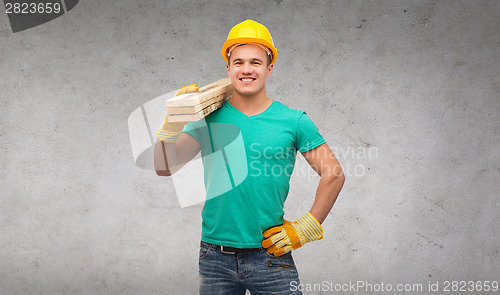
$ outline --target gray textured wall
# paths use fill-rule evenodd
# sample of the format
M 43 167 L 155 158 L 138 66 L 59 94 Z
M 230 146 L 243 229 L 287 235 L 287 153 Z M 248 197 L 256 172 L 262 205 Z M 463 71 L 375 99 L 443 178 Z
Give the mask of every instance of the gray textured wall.
M 132 156 L 127 121 L 131 112 L 145 102 L 190 82 L 204 85 L 226 76 L 220 49 L 231 26 L 248 18 L 264 23 L 272 33 L 279 52 L 274 72 L 268 83 L 268 96 L 297 109 L 306 110 L 344 166 L 347 178 L 343 191 L 324 225 L 325 238 L 294 252 L 303 284 L 330 282 L 342 284 L 359 281 L 375 284 L 422 283 L 425 291 L 429 282 L 452 280 L 499 280 L 499 174 L 500 80 L 500 8 L 499 1 L 320 1 L 316 2 L 282 1 L 97 1 L 81 1 L 71 12 L 48 23 L 13 34 L 5 14 L 0 15 L 0 176 L 0 294 L 195 294 L 197 289 L 197 255 L 200 232 L 200 204 L 181 209 L 170 179 L 157 177 L 153 171 L 137 167 Z M 318 180 L 300 157 L 286 206 L 288 219 L 298 218 L 310 208 Z M 360 289 L 352 294 L 372 293 Z

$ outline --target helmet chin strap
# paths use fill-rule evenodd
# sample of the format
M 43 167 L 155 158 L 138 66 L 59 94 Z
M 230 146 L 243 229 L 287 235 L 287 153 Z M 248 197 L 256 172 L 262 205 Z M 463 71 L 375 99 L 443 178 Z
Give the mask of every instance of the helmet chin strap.
M 266 51 L 267 55 L 269 55 L 272 59 L 272 52 L 265 46 L 260 44 L 254 43 L 243 43 L 239 44 L 235 44 L 229 47 L 226 54 L 229 60 L 232 51 L 237 47 L 243 45 L 252 44 L 250 45 L 255 45 L 261 48 Z

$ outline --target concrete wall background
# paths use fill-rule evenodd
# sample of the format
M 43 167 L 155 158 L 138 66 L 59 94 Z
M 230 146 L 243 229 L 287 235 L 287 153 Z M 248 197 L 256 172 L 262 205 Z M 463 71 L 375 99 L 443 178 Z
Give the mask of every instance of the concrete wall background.
M 13 34 L 5 14 L 0 18 L 0 166 L 0 294 L 195 294 L 197 289 L 197 258 L 201 205 L 180 209 L 170 180 L 134 166 L 126 122 L 130 112 L 151 99 L 189 83 L 208 84 L 227 74 L 219 51 L 232 25 L 251 17 L 269 27 L 279 52 L 273 75 L 268 82 L 268 96 L 292 107 L 306 110 L 344 166 L 348 180 L 329 218 L 324 222 L 325 238 L 294 252 L 302 283 L 366 281 L 373 284 L 422 283 L 425 291 L 429 282 L 452 280 L 499 280 L 499 213 L 500 41 L 500 4 L 496 1 L 320 1 L 313 3 L 290 1 L 210 1 L 82 1 L 69 13 L 44 25 Z M 292 178 L 291 193 L 286 205 L 287 217 L 293 220 L 309 210 L 319 178 L 295 174 Z M 296 168 L 308 168 L 301 157 Z

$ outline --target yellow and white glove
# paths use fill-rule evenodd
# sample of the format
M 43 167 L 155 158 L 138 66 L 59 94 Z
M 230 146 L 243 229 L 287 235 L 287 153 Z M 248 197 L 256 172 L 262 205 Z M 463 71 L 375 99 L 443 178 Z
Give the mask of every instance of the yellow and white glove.
M 158 138 L 163 142 L 174 143 L 177 141 L 180 134 L 184 127 L 188 122 L 169 122 L 166 115 L 164 121 L 162 125 L 157 131 Z M 187 93 L 196 92 L 199 90 L 198 86 L 195 84 L 191 84 L 183 87 L 174 95 L 176 96 Z
M 321 239 L 323 238 L 323 229 L 321 225 L 312 214 L 309 212 L 293 223 L 284 219 L 283 225 L 274 227 L 263 232 L 263 235 L 265 239 L 262 243 L 262 246 L 267 249 L 268 252 L 276 256 L 280 256 L 300 247 L 309 242 Z

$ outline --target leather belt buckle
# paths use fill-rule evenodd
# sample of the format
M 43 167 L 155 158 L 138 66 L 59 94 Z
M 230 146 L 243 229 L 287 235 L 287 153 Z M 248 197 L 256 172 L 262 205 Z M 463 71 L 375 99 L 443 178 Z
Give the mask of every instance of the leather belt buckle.
M 234 254 L 237 252 L 231 251 L 227 251 L 223 248 L 225 248 L 224 246 L 220 246 L 221 252 L 221 253 L 226 254 Z

